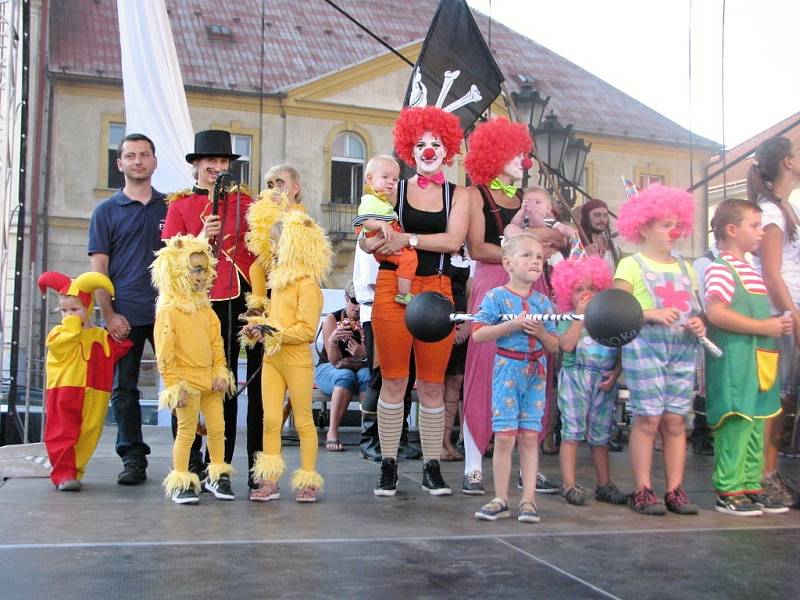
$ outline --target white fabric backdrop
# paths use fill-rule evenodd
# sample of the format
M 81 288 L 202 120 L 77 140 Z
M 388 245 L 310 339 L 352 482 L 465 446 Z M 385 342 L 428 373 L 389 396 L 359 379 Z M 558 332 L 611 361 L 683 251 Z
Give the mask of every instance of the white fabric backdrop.
M 154 141 L 158 163 L 153 179 L 153 187 L 166 193 L 192 187 L 191 167 L 185 160 L 185 155 L 193 150 L 194 136 L 174 41 L 164 0 L 117 0 L 118 9 L 126 122 L 126 133 L 143 133 Z

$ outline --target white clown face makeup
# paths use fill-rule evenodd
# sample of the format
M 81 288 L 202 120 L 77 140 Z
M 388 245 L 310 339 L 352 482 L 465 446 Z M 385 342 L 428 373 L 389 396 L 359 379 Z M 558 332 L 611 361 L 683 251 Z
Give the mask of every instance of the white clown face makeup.
M 429 132 L 425 132 L 415 145 L 413 149 L 413 154 L 416 165 L 416 169 L 418 173 L 425 175 L 433 174 L 440 170 L 447 151 L 440 138 Z
M 524 171 L 523 164 L 524 154 L 520 154 L 515 157 L 504 166 L 501 174 L 501 178 L 507 178 L 510 183 L 521 180 L 523 176 Z

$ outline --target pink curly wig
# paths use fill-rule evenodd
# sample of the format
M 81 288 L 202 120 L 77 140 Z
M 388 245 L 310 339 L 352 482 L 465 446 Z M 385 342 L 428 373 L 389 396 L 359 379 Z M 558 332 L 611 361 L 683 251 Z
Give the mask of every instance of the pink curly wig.
M 598 256 L 590 256 L 579 258 L 572 258 L 558 263 L 554 268 L 551 275 L 551 284 L 554 291 L 557 311 L 568 312 L 575 309 L 572 303 L 572 295 L 579 286 L 590 282 L 599 292 L 612 287 L 613 282 L 609 264 L 602 258 Z
M 520 123 L 512 123 L 503 117 L 497 117 L 479 125 L 470 136 L 468 142 L 468 153 L 464 162 L 465 168 L 472 182 L 479 185 L 487 185 L 502 172 L 505 165 L 521 153 L 528 154 L 532 148 L 532 141 L 526 126 Z
M 447 165 L 451 165 L 455 156 L 460 153 L 460 148 L 463 136 L 459 119 L 454 115 L 436 107 L 430 106 L 418 108 L 405 108 L 401 111 L 394 128 L 394 146 L 397 156 L 411 167 L 415 166 L 413 151 L 414 146 L 426 132 L 431 132 L 441 140 L 447 152 L 443 162 Z
M 654 184 L 643 190 L 619 207 L 619 215 L 616 222 L 619 233 L 627 240 L 636 243 L 642 243 L 644 239 L 641 233 L 642 228 L 655 221 L 675 217 L 681 230 L 681 237 L 688 237 L 693 233 L 694 222 L 695 200 L 693 195 L 683 189 Z

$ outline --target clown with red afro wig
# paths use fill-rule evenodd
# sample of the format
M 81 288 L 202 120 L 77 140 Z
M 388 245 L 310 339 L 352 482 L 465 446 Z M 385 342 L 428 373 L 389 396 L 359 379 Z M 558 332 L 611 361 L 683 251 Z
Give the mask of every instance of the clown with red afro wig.
M 597 256 L 589 256 L 585 257 L 574 258 L 560 262 L 554 267 L 551 276 L 551 284 L 554 292 L 557 311 L 568 312 L 574 311 L 576 307 L 573 303 L 573 296 L 576 289 L 583 285 L 591 285 L 598 292 L 612 287 L 613 282 L 609 264 L 603 259 Z
M 464 162 L 465 168 L 472 182 L 478 185 L 487 185 L 503 171 L 505 166 L 512 160 L 521 154 L 527 155 L 532 150 L 532 141 L 527 127 L 521 123 L 512 123 L 502 117 L 497 117 L 477 126 L 473 133 L 469 136 L 468 145 L 469 151 Z
M 692 194 L 682 189 L 654 184 L 634 196 L 620 206 L 617 227 L 620 234 L 629 241 L 639 244 L 645 242 L 641 230 L 656 221 L 673 218 L 677 220 L 676 229 L 680 237 L 688 237 L 693 233 L 694 222 L 695 200 Z
M 413 148 L 425 133 L 429 132 L 440 139 L 446 151 L 443 163 L 451 166 L 455 156 L 459 154 L 463 135 L 459 119 L 454 115 L 436 107 L 429 107 L 404 108 L 397 119 L 394 130 L 394 146 L 397 156 L 412 168 L 416 165 L 413 153 Z

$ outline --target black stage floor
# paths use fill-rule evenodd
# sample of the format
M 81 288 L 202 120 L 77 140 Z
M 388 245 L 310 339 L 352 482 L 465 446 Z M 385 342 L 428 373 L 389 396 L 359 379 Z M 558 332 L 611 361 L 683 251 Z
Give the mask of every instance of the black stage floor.
M 711 457 L 689 456 L 685 488 L 703 510 L 695 517 L 637 515 L 628 509 L 591 502 L 588 507 L 571 507 L 557 496 L 539 496 L 540 525 L 520 524 L 514 518 L 494 523 L 477 522 L 471 514 L 487 499 L 464 496 L 459 491 L 463 463 L 443 463 L 445 477 L 455 491 L 453 497 L 435 498 L 420 489 L 421 461 L 402 461 L 399 492 L 395 498 L 376 498 L 370 493 L 379 472 L 378 464 L 360 459 L 355 445 L 343 453 L 320 452 L 319 468 L 327 480 L 325 493 L 316 505 L 295 504 L 285 479 L 282 499 L 262 505 L 246 501 L 244 433 L 240 431 L 234 483 L 240 498 L 228 504 L 203 495 L 199 506 L 177 506 L 165 499 L 159 483 L 168 470 L 171 439 L 167 429 L 148 427 L 145 434 L 153 449 L 147 484 L 128 488 L 115 484 L 120 462 L 113 452 L 114 427 L 108 427 L 79 494 L 59 493 L 44 479 L 8 479 L 0 490 L 0 599 L 221 598 L 226 600 L 268 598 L 551 598 L 793 598 L 800 587 L 797 554 L 800 543 L 800 512 L 759 518 L 737 518 L 715 512 L 710 487 Z M 611 455 L 614 478 L 623 490 L 631 488 L 627 452 Z M 593 488 L 588 452 L 580 453 L 579 478 Z M 543 457 L 543 471 L 557 480 L 557 457 Z M 296 468 L 298 448 L 292 445 L 285 450 L 288 469 Z M 800 461 L 784 459 L 785 473 L 800 477 Z M 356 434 L 351 431 L 343 439 L 354 442 Z M 655 481 L 663 481 L 659 464 Z

